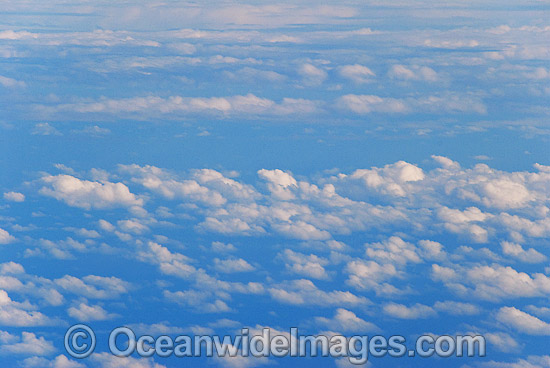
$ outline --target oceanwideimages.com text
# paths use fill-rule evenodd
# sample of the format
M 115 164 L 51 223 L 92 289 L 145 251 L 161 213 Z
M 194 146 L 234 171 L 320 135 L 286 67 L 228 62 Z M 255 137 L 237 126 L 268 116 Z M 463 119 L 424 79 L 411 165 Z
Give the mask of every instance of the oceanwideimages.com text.
M 130 327 L 117 327 L 110 332 L 108 343 L 109 349 L 112 354 L 119 357 L 126 357 L 137 354 L 142 357 L 214 357 L 288 357 L 318 357 L 347 358 L 351 364 L 364 364 L 372 357 L 430 357 L 434 356 L 445 357 L 482 357 L 486 355 L 486 341 L 482 335 L 439 335 L 421 335 L 411 344 L 404 336 L 398 335 L 389 336 L 375 335 L 371 336 L 361 335 L 348 336 L 338 335 L 301 335 L 297 328 L 291 328 L 287 334 L 265 328 L 260 331 L 246 328 L 241 329 L 239 334 L 233 336 L 207 335 L 181 335 L 175 336 L 163 335 L 157 336 L 136 334 Z M 65 348 L 70 355 L 77 358 L 85 358 L 95 350 L 96 336 L 92 329 L 85 325 L 74 325 L 65 334 Z

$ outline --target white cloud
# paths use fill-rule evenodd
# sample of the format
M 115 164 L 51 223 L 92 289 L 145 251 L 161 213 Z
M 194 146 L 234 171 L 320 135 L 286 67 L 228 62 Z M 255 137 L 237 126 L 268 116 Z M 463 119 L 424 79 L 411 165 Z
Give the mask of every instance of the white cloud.
M 229 252 L 235 252 L 237 249 L 233 244 L 229 243 L 225 243 L 217 241 L 213 241 L 215 242 L 212 242 L 211 247 L 214 252 L 220 252 L 224 253 Z
M 21 193 L 17 192 L 5 192 L 3 195 L 4 199 L 14 202 L 23 202 L 25 199 L 25 195 Z
M 438 76 L 436 72 L 432 69 L 428 67 L 422 66 L 417 66 L 407 67 L 403 65 L 393 65 L 388 73 L 391 78 L 406 80 L 419 80 L 431 82 L 434 82 L 438 80 Z
M 442 156 L 436 155 L 432 155 L 431 158 L 439 164 L 445 169 L 450 170 L 457 170 L 461 168 L 459 163 L 450 159 L 450 158 Z
M 500 243 L 504 254 L 518 259 L 523 262 L 530 263 L 540 263 L 546 261 L 547 257 L 539 252 L 532 248 L 525 250 L 520 244 L 504 241 Z
M 311 64 L 307 63 L 300 65 L 298 72 L 302 77 L 305 85 L 312 86 L 318 86 L 324 82 L 327 79 L 328 75 L 326 71 Z
M 166 299 L 184 306 L 192 307 L 202 312 L 213 313 L 220 313 L 233 311 L 224 300 L 218 299 L 209 292 L 207 291 L 202 291 L 192 290 L 171 292 L 167 290 L 163 292 Z
M 540 273 L 529 274 L 517 271 L 511 267 L 498 264 L 488 265 L 475 265 L 470 268 L 456 266 L 456 270 L 452 268 L 445 267 L 433 264 L 432 267 L 432 275 L 433 279 L 443 281 L 448 288 L 463 296 L 475 297 L 480 299 L 492 301 L 498 301 L 502 299 L 506 299 L 526 297 L 544 297 L 550 295 L 550 277 Z
M 31 134 L 35 135 L 54 136 L 58 136 L 63 134 L 55 128 L 55 127 L 48 123 L 37 123 L 31 132 Z
M 125 232 L 139 235 L 143 233 L 148 231 L 149 229 L 148 227 L 137 220 L 135 219 L 131 219 L 129 220 L 121 220 L 117 221 L 117 224 L 120 229 Z
M 380 263 L 388 263 L 400 265 L 404 265 L 409 262 L 416 263 L 420 263 L 421 259 L 418 254 L 418 249 L 412 244 L 404 241 L 400 238 L 396 236 L 393 236 L 382 242 L 370 244 L 366 244 L 366 255 L 370 258 L 375 260 Z
M 418 243 L 419 247 L 419 251 L 423 258 L 430 260 L 439 260 L 443 259 L 447 257 L 447 253 L 442 249 L 444 248 L 442 244 L 438 242 L 429 240 L 420 240 Z
M 91 246 L 89 242 L 85 243 L 77 241 L 70 237 L 68 237 L 64 240 L 53 241 L 46 239 L 40 239 L 39 243 L 41 247 L 49 253 L 55 258 L 60 259 L 73 259 L 76 257 L 72 254 L 75 252 L 84 252 L 88 251 Z
M 326 279 L 329 277 L 324 267 L 328 264 L 328 260 L 317 256 L 313 254 L 307 255 L 293 251 L 289 249 L 285 249 L 280 255 L 285 263 L 286 269 L 296 274 L 316 279 Z
M 10 274 L 24 274 L 25 272 L 24 267 L 20 264 L 11 261 L 4 263 L 0 264 L 0 273 L 1 275 Z
M 93 365 L 98 367 L 105 368 L 166 368 L 166 366 L 156 363 L 155 363 L 153 359 L 126 357 L 117 357 L 109 353 L 93 353 L 89 358 Z
M 350 292 L 338 291 L 324 291 L 320 289 L 311 281 L 302 279 L 303 280 L 296 280 L 273 286 L 274 287 L 267 289 L 272 298 L 285 304 L 300 305 L 336 306 L 343 305 L 349 306 L 366 305 L 370 303 L 366 298 L 354 295 Z
M 107 312 L 104 308 L 98 305 L 89 305 L 85 303 L 79 303 L 77 306 L 71 307 L 67 310 L 68 315 L 79 321 L 87 322 L 92 321 L 101 321 L 111 319 L 116 317 L 116 314 L 111 314 Z
M 427 318 L 435 316 L 436 313 L 433 308 L 418 303 L 409 307 L 402 304 L 392 303 L 384 305 L 383 309 L 386 314 L 393 317 L 401 319 L 420 319 Z
M 52 114 L 56 116 L 61 116 L 71 112 L 78 114 L 102 114 L 118 116 L 128 116 L 139 119 L 161 116 L 172 119 L 191 114 L 211 114 L 225 116 L 237 115 L 246 118 L 257 115 L 285 116 L 291 114 L 310 114 L 318 111 L 318 102 L 304 99 L 284 98 L 279 102 L 251 94 L 222 97 L 193 97 L 173 96 L 166 98 L 155 96 L 137 97 L 121 99 L 112 99 L 102 98 L 94 102 L 80 102 L 50 106 L 39 106 L 38 111 L 43 114 Z
M 142 260 L 149 262 L 153 264 L 158 264 L 160 271 L 165 274 L 177 276 L 183 278 L 189 278 L 197 272 L 196 268 L 189 264 L 191 259 L 179 253 L 172 252 L 167 248 L 155 242 L 148 242 L 146 249 L 137 253 L 137 257 Z
M 21 327 L 26 326 L 41 326 L 54 324 L 55 322 L 43 314 L 33 309 L 36 309 L 27 303 L 19 303 L 12 300 L 6 291 L 0 289 L 0 325 Z
M 352 65 L 348 65 L 342 66 L 339 70 L 340 75 L 345 78 L 350 80 L 356 83 L 367 83 L 372 81 L 375 76 L 374 72 L 368 68 L 362 65 L 356 64 Z
M 550 356 L 546 355 L 547 356 L 529 356 L 524 359 L 518 359 L 511 362 L 495 361 L 491 361 L 483 363 L 479 367 L 496 368 L 547 368 L 550 363 Z
M 12 242 L 16 239 L 5 230 L 0 228 L 0 244 L 7 244 Z
M 47 356 L 56 351 L 52 343 L 43 337 L 37 337 L 34 333 L 28 332 L 21 332 L 21 338 L 17 337 L 15 341 L 0 346 L 0 353 L 6 354 L 23 355 L 30 355 Z
M 233 72 L 226 71 L 225 74 L 229 79 L 235 80 L 251 82 L 257 82 L 258 80 L 262 80 L 273 83 L 280 83 L 286 80 L 287 78 L 286 76 L 271 70 L 262 70 L 249 67 L 245 67 Z
M 69 360 L 66 356 L 62 355 L 58 355 L 54 360 L 49 360 L 45 358 L 36 356 L 24 359 L 21 365 L 24 368 L 84 368 L 86 367 L 82 364 L 72 360 Z
M 87 126 L 80 130 L 75 130 L 74 132 L 88 135 L 96 137 L 102 137 L 111 134 L 111 130 L 107 128 L 103 128 L 98 126 L 99 125 L 96 125 L 92 126 Z
M 372 189 L 381 194 L 402 197 L 406 196 L 412 189 L 411 183 L 422 181 L 425 177 L 423 170 L 415 165 L 399 160 L 396 164 L 386 165 L 382 168 L 362 169 L 355 170 L 348 178 L 355 180 L 361 180 L 366 187 Z
M 357 364 L 355 364 L 351 363 L 347 357 L 345 358 L 341 358 L 335 359 L 335 364 L 337 368 L 352 368 L 357 367 Z M 372 364 L 369 360 L 363 367 L 368 368 L 372 368 Z
M 80 278 L 74 277 L 66 274 L 64 277 L 54 280 L 55 284 L 66 291 L 89 298 L 96 299 L 112 299 L 117 297 L 121 294 L 127 293 L 130 287 L 130 284 L 116 277 L 106 277 L 91 275 Z
M 479 42 L 475 40 L 434 40 L 428 39 L 424 41 L 424 46 L 436 48 L 454 49 L 465 48 L 474 48 L 479 46 Z
M 444 312 L 453 315 L 476 315 L 480 313 L 480 308 L 473 304 L 453 301 L 439 301 L 434 304 L 434 309 L 438 311 Z
M 486 339 L 488 343 L 495 347 L 498 350 L 502 352 L 513 352 L 517 351 L 520 347 L 519 343 L 513 338 L 509 334 L 502 332 L 485 332 L 483 335 Z
M 362 333 L 379 331 L 379 328 L 375 324 L 366 321 L 360 318 L 353 312 L 342 308 L 338 308 L 333 318 L 317 317 L 315 319 L 316 324 L 331 329 L 332 331 L 336 331 L 344 333 L 347 332 L 362 332 Z
M 534 305 L 528 305 L 526 308 L 528 311 L 534 314 L 539 317 L 550 317 L 550 308 L 548 307 L 538 307 Z
M 409 111 L 409 109 L 404 101 L 393 98 L 385 98 L 373 95 L 359 95 L 349 94 L 338 98 L 337 105 L 342 108 L 359 114 L 378 113 L 405 113 Z
M 3 76 L 0 75 L 0 85 L 4 86 L 5 87 L 25 87 L 26 85 L 26 83 L 15 79 Z
M 313 225 L 303 221 L 290 222 L 276 223 L 271 226 L 280 233 L 289 237 L 304 240 L 326 240 L 332 238 L 329 232 L 319 229 Z
M 131 165 L 127 166 L 121 166 L 122 170 L 139 176 L 133 179 L 142 185 L 146 188 L 160 194 L 168 199 L 181 198 L 213 206 L 220 206 L 228 201 L 221 193 L 204 185 L 196 180 L 189 179 L 183 180 L 179 180 L 161 169 L 153 166 L 147 166 L 141 167 L 137 165 Z M 206 179 L 204 182 L 208 182 Z
M 471 207 L 467 208 L 463 211 L 456 209 L 451 209 L 444 206 L 437 211 L 437 216 L 444 221 L 444 225 L 447 230 L 453 233 L 465 235 L 473 241 L 477 243 L 488 243 L 489 232 L 475 222 L 481 223 L 492 217 L 492 214 L 483 213 L 478 207 Z
M 509 298 L 525 296 L 538 296 L 550 294 L 550 278 L 542 274 L 538 273 L 531 275 L 522 272 L 518 272 L 511 267 L 504 267 L 500 265 L 495 265 L 491 266 L 477 266 L 467 271 L 466 277 L 475 287 L 475 295 L 479 297 L 487 299 L 498 298 Z
M 269 358 L 263 357 L 259 357 L 249 356 L 245 357 L 239 354 L 235 356 L 231 356 L 227 354 L 220 357 L 219 358 L 216 354 L 213 359 L 217 362 L 218 366 L 228 368 L 251 368 L 270 364 Z
M 221 272 L 226 273 L 247 272 L 254 271 L 255 267 L 250 264 L 245 260 L 241 258 L 235 259 L 225 259 L 223 260 L 216 258 L 214 260 L 214 265 L 215 269 Z
M 113 207 L 120 207 L 143 206 L 143 200 L 138 198 L 131 192 L 127 186 L 122 183 L 100 182 L 82 180 L 70 175 L 43 176 L 41 181 L 46 184 L 39 192 L 44 195 L 52 197 L 65 202 L 70 206 L 79 207 L 85 209 L 101 209 Z
M 21 31 L 5 30 L 0 32 L 0 39 L 9 40 L 18 40 L 26 38 L 37 38 L 38 36 L 37 34 L 28 32 L 29 31 Z
M 496 320 L 520 332 L 532 335 L 542 335 L 546 336 L 550 335 L 550 324 L 543 321 L 538 318 L 533 316 L 514 307 L 501 307 L 496 315 Z
M 109 232 L 114 232 L 116 228 L 116 227 L 107 221 L 102 219 L 101 218 L 98 222 L 99 227 L 103 230 Z
M 396 288 L 384 281 L 397 277 L 400 275 L 394 264 L 379 264 L 374 261 L 353 260 L 347 264 L 345 270 L 350 275 L 346 283 L 351 286 L 360 290 L 373 290 L 378 294 L 394 294 L 399 292 Z
M 406 113 L 431 113 L 436 114 L 459 113 L 468 113 L 487 114 L 487 108 L 481 99 L 475 96 L 452 94 L 448 93 L 444 95 L 434 95 L 422 97 L 400 99 L 389 97 L 382 97 L 374 95 L 360 95 L 350 94 L 342 96 L 336 101 L 336 105 L 342 109 L 358 114 L 381 113 L 405 114 Z
M 527 188 L 521 183 L 506 179 L 498 179 L 482 184 L 481 186 L 481 190 L 484 195 L 482 202 L 486 205 L 502 209 L 511 208 L 517 208 L 525 206 L 529 202 L 533 200 Z
M 271 170 L 262 169 L 258 171 L 258 176 L 268 182 L 268 188 L 273 196 L 281 200 L 290 200 L 295 198 L 295 196 L 292 192 L 292 188 L 297 188 L 297 182 L 294 178 L 291 173 L 285 172 L 279 169 Z
M 45 278 L 26 274 L 22 265 L 12 262 L 0 264 L 0 288 L 8 292 L 14 292 L 33 296 L 41 299 L 41 303 L 51 306 L 59 306 L 64 302 L 64 298 L 62 294 L 57 291 L 54 284 L 49 279 Z M 33 310 L 36 308 L 26 302 L 24 303 L 12 303 L 16 306 L 26 310 Z

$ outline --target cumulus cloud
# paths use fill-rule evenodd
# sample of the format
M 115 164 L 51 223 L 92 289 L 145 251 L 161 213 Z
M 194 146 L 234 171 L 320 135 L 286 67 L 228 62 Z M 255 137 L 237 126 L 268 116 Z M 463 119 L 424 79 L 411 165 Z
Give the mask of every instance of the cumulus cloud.
M 438 311 L 444 312 L 453 315 L 475 315 L 480 313 L 480 308 L 474 304 L 452 301 L 439 301 L 434 304 L 434 309 Z
M 12 339 L 10 343 L 0 345 L 0 353 L 6 354 L 25 355 L 46 356 L 52 354 L 56 350 L 51 342 L 47 340 L 42 336 L 38 337 L 33 333 L 29 332 L 22 332 L 20 338 L 17 336 Z
M 65 355 L 58 355 L 55 359 L 51 360 L 41 357 L 36 356 L 24 359 L 21 365 L 24 368 L 84 368 L 84 365 L 73 360 L 68 359 Z
M 228 354 L 218 357 L 216 354 L 213 359 L 218 362 L 219 366 L 223 367 L 232 368 L 251 368 L 270 364 L 269 358 L 263 357 L 259 357 L 249 356 L 245 357 L 241 355 L 231 356 Z M 231 349 L 232 345 L 228 345 L 222 344 L 222 349 L 227 348 Z
M 288 270 L 294 273 L 315 279 L 326 279 L 329 277 L 324 267 L 328 264 L 328 260 L 317 256 L 313 254 L 307 255 L 293 251 L 289 249 L 285 249 L 280 255 L 284 262 L 287 269 Z
M 89 298 L 96 299 L 110 299 L 118 297 L 121 294 L 127 293 L 130 287 L 129 283 L 115 277 L 106 277 L 91 275 L 80 278 L 68 275 L 65 275 L 64 277 L 54 280 L 55 284 L 66 291 Z
M 18 40 L 26 38 L 37 38 L 38 34 L 33 33 L 26 31 L 21 31 L 5 30 L 0 32 L 0 39 L 7 40 Z
M 14 292 L 19 294 L 28 295 L 40 299 L 40 303 L 51 306 L 60 306 L 64 301 L 64 297 L 56 288 L 52 281 L 46 278 L 27 274 L 23 266 L 14 262 L 0 263 L 0 289 L 4 289 L 7 292 Z M 37 308 L 27 302 L 21 303 L 17 303 L 13 302 L 8 304 L 23 309 L 33 311 Z
M 55 323 L 53 320 L 40 312 L 33 309 L 36 308 L 28 303 L 21 303 L 13 301 L 5 290 L 0 290 L 0 325 L 21 327 L 32 326 L 38 326 L 51 325 Z
M 220 173 L 214 170 L 206 169 L 194 171 L 189 179 L 181 179 L 170 173 L 154 166 L 147 166 L 141 167 L 137 165 L 120 166 L 122 171 L 135 175 L 134 180 L 146 188 L 159 194 L 166 198 L 171 199 L 179 198 L 213 206 L 221 206 L 231 199 L 236 201 L 254 199 L 257 195 L 256 191 L 251 187 L 240 183 L 224 176 Z
M 275 196 L 277 199 L 286 200 L 294 199 L 295 197 L 291 190 L 293 188 L 297 188 L 297 182 L 294 178 L 291 173 L 285 172 L 279 169 L 271 170 L 262 169 L 258 171 L 258 175 L 267 182 L 268 188 L 274 197 Z
M 517 259 L 523 262 L 530 263 L 538 263 L 543 262 L 548 258 L 539 252 L 532 248 L 526 250 L 519 244 L 506 241 L 501 242 L 502 251 L 504 254 Z
M 172 119 L 186 115 L 199 114 L 211 114 L 225 116 L 237 115 L 244 117 L 258 115 L 285 116 L 291 114 L 310 114 L 315 112 L 319 109 L 317 101 L 285 97 L 279 102 L 251 94 L 222 97 L 193 97 L 173 96 L 165 98 L 154 96 L 137 97 L 121 99 L 111 99 L 103 98 L 94 102 L 79 102 L 67 104 L 61 104 L 54 106 L 42 106 L 38 108 L 42 113 L 56 115 L 71 112 L 77 114 L 101 114 L 115 116 L 129 116 L 140 119 L 162 116 Z
M 63 134 L 52 125 L 46 122 L 44 123 L 39 123 L 35 125 L 31 132 L 31 134 L 35 135 L 54 136 L 58 136 Z
M 401 304 L 393 303 L 388 303 L 383 308 L 384 312 L 389 316 L 401 319 L 421 319 L 426 318 L 433 317 L 436 313 L 433 308 L 425 305 L 419 304 L 415 304 L 409 307 L 405 305 Z
M 305 63 L 300 66 L 297 72 L 302 76 L 304 84 L 311 86 L 317 86 L 323 83 L 327 79 L 328 75 L 326 71 L 309 63 Z
M 7 244 L 12 242 L 16 239 L 5 230 L 0 228 L 0 244 Z
M 179 253 L 172 252 L 167 248 L 155 242 L 148 242 L 147 246 L 143 251 L 138 252 L 137 257 L 142 260 L 158 265 L 161 272 L 168 275 L 172 275 L 184 278 L 188 278 L 196 272 L 196 268 L 194 266 L 190 265 L 191 259 Z
M 284 81 L 288 78 L 286 76 L 271 70 L 262 70 L 254 68 L 248 67 L 244 67 L 244 68 L 231 72 L 228 71 L 224 74 L 231 79 L 235 80 L 253 82 L 257 82 L 258 80 L 262 80 L 273 83 L 279 83 Z
M 4 86 L 5 87 L 25 87 L 26 85 L 26 83 L 15 79 L 3 76 L 0 75 L 0 85 Z
M 101 209 L 113 207 L 121 207 L 142 206 L 144 201 L 134 195 L 125 184 L 121 183 L 101 182 L 82 180 L 76 177 L 69 175 L 43 176 L 41 180 L 45 185 L 39 191 L 41 194 L 52 197 L 64 202 L 70 206 L 86 209 Z
M 550 335 L 550 323 L 545 322 L 534 316 L 533 316 L 514 307 L 501 307 L 496 315 L 496 320 L 520 332 L 532 335 Z
M 510 266 L 503 266 L 499 264 L 487 265 L 476 265 L 470 268 L 460 267 L 456 266 L 458 270 L 451 268 L 439 266 L 434 264 L 432 267 L 432 277 L 437 280 L 443 281 L 445 285 L 456 292 L 461 295 L 472 295 L 483 300 L 497 301 L 503 299 L 507 299 L 525 297 L 537 297 L 550 295 L 550 277 L 540 273 L 528 274 L 523 272 L 519 272 Z
M 347 264 L 345 270 L 350 275 L 346 283 L 360 290 L 373 290 L 378 294 L 391 294 L 400 293 L 395 287 L 385 281 L 395 277 L 399 277 L 400 273 L 393 264 L 380 264 L 374 261 L 353 260 Z
M 315 319 L 316 324 L 331 329 L 332 331 L 336 331 L 344 333 L 347 332 L 375 332 L 380 330 L 375 324 L 366 321 L 360 318 L 353 312 L 342 308 L 338 308 L 333 318 L 317 317 Z
M 241 258 L 235 259 L 225 259 L 223 260 L 216 258 L 214 260 L 214 265 L 215 269 L 221 272 L 225 273 L 248 272 L 255 270 L 255 268 L 245 260 Z
M 358 114 L 379 113 L 405 113 L 409 111 L 409 109 L 404 101 L 398 99 L 386 97 L 381 97 L 374 95 L 359 95 L 349 94 L 339 98 L 337 105 L 343 109 L 351 111 Z
M 488 343 L 495 347 L 498 351 L 505 352 L 513 352 L 517 351 L 520 347 L 520 345 L 513 337 L 506 333 L 502 332 L 487 332 L 482 335 L 486 338 Z
M 164 293 L 165 298 L 170 301 L 175 302 L 183 306 L 192 307 L 201 312 L 214 313 L 230 312 L 232 310 L 226 301 L 217 298 L 207 291 L 188 290 L 186 291 L 178 291 L 174 292 L 166 291 Z
M 421 259 L 418 254 L 418 250 L 413 244 L 405 242 L 400 237 L 394 236 L 380 243 L 366 244 L 366 255 L 370 258 L 382 263 L 395 263 L 393 264 L 403 265 L 409 262 L 416 263 L 420 263 Z
M 77 306 L 71 307 L 67 310 L 68 315 L 75 319 L 79 321 L 87 322 L 92 321 L 101 321 L 111 319 L 117 316 L 115 314 L 111 314 L 107 312 L 104 308 L 98 305 L 89 305 L 85 303 L 79 303 Z
M 3 195 L 4 199 L 14 202 L 23 202 L 25 199 L 25 195 L 21 193 L 17 192 L 5 192 Z
M 424 81 L 433 82 L 437 81 L 438 77 L 437 73 L 432 69 L 428 67 L 424 66 L 417 66 L 407 67 L 403 65 L 393 65 L 388 73 L 391 78 L 406 80 L 420 80 Z
M 24 274 L 25 272 L 24 268 L 21 264 L 11 261 L 4 263 L 0 264 L 0 273 L 1 275 L 12 274 Z
M 487 114 L 487 108 L 481 99 L 475 96 L 454 94 L 436 95 L 414 98 L 406 98 L 402 99 L 390 97 L 383 97 L 375 95 L 361 95 L 350 94 L 339 97 L 335 105 L 345 111 L 349 111 L 360 115 L 374 113 L 408 114 L 409 113 L 431 113 L 435 114 L 454 113 L 466 113 Z
M 356 83 L 367 83 L 372 81 L 376 74 L 372 70 L 367 67 L 357 64 L 352 65 L 348 65 L 342 66 L 339 70 L 340 75 L 345 78 L 350 80 Z
M 372 189 L 381 194 L 385 194 L 400 197 L 406 196 L 412 186 L 408 184 L 425 179 L 425 175 L 422 169 L 412 164 L 403 161 L 399 161 L 394 164 L 386 165 L 382 168 L 360 169 L 356 170 L 350 175 L 350 179 L 361 180 L 367 188 Z
M 91 363 L 96 366 L 104 368 L 166 368 L 166 366 L 161 364 L 155 363 L 153 359 L 149 359 L 141 358 L 141 359 L 130 357 L 117 357 L 109 353 L 95 353 L 90 356 Z
M 301 279 L 274 286 L 274 287 L 267 289 L 272 298 L 282 303 L 296 305 L 314 305 L 327 307 L 330 306 L 344 305 L 349 306 L 366 305 L 371 302 L 363 297 L 357 296 L 347 291 L 324 291 L 320 289 L 310 280 Z

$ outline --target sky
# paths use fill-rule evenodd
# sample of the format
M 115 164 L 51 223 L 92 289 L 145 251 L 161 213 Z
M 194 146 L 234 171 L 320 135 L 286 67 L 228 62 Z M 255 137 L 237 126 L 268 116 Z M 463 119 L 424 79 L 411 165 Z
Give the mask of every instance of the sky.
M 410 341 L 421 335 L 482 334 L 487 340 L 487 357 L 463 358 L 371 358 L 367 367 L 549 367 L 550 299 L 550 2 L 542 0 L 510 1 L 300 1 L 296 2 L 74 1 L 1 0 L 0 15 L 0 360 L 5 367 L 153 367 L 347 367 L 347 360 L 330 358 L 206 359 L 112 357 L 106 343 L 110 330 L 127 325 L 140 334 L 236 334 L 243 328 L 288 332 L 294 326 L 303 334 L 402 335 Z M 62 345 L 66 329 L 83 322 L 95 329 L 99 344 L 91 356 L 80 361 L 69 356 Z

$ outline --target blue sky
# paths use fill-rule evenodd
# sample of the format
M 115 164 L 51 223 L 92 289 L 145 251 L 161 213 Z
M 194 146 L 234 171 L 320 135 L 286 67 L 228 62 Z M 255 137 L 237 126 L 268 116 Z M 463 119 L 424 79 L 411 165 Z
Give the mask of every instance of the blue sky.
M 408 1 L 282 2 L 275 4 L 251 2 L 39 1 L 2 1 L 0 12 L 0 331 L 0 358 L 4 367 L 180 367 L 179 359 L 115 359 L 106 352 L 108 331 L 123 324 L 148 334 L 234 334 L 244 327 L 282 331 L 298 326 L 303 333 L 404 335 L 411 341 L 421 334 L 485 334 L 488 343 L 487 358 L 448 358 L 443 364 L 454 367 L 549 367 L 550 297 L 550 151 L 549 146 L 550 16 L 548 1 Z M 345 367 L 343 359 L 210 359 L 185 360 L 186 366 L 254 367 L 259 366 Z M 81 321 L 91 325 L 99 335 L 96 353 L 83 361 L 73 360 L 63 350 L 63 335 L 69 326 Z M 371 359 L 368 367 L 439 367 L 442 359 Z

